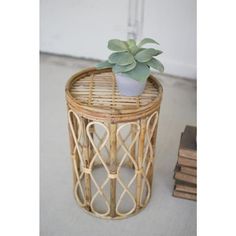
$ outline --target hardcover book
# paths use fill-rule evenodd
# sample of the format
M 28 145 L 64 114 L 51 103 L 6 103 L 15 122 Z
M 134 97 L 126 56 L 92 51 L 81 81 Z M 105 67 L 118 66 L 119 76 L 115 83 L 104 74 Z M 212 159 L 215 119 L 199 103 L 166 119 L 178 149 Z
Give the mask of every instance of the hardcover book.
M 197 156 L 197 150 L 196 137 L 197 131 L 196 127 L 192 126 L 186 126 L 184 131 L 181 136 L 181 139 L 179 149 L 179 156 L 191 159 L 196 160 Z

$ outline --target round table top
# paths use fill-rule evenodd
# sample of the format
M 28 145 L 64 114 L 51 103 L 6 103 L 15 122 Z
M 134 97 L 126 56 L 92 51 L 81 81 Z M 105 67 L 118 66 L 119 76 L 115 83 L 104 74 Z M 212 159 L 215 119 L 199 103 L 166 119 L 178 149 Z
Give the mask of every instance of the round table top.
M 154 76 L 150 75 L 147 82 L 144 92 L 139 96 L 121 96 L 116 84 L 115 76 L 110 69 L 97 70 L 96 68 L 88 68 L 77 73 L 70 78 L 66 86 L 66 95 L 67 103 L 69 107 L 88 119 L 95 120 L 108 121 L 113 123 L 130 121 L 145 117 L 159 109 L 161 101 L 163 89 L 160 83 Z

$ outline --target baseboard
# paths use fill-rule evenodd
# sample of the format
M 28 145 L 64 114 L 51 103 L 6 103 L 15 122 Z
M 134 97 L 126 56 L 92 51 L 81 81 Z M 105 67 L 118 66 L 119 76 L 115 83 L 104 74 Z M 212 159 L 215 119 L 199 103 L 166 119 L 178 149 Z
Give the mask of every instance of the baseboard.
M 161 60 L 165 67 L 165 72 L 163 73 L 175 76 L 182 77 L 187 79 L 191 79 L 195 80 L 197 76 L 196 75 L 196 66 L 192 65 L 188 65 L 183 63 L 175 62 L 176 61 L 166 60 L 163 59 Z M 75 58 L 94 61 L 100 61 L 99 59 L 93 58 L 79 57 L 74 55 L 68 54 L 51 52 L 47 51 L 40 51 L 40 53 L 50 54 L 52 55 L 66 57 Z
M 163 65 L 164 63 L 165 69 L 165 73 L 172 75 L 186 78 L 191 79 L 196 79 L 197 77 L 196 70 L 196 66 L 194 65 L 186 64 L 173 61 L 167 60 L 162 60 Z

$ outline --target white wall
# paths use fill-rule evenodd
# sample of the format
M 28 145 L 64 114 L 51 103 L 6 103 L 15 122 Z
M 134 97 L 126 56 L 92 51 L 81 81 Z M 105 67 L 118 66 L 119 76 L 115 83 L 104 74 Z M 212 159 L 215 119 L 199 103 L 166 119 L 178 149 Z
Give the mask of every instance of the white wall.
M 146 0 L 145 5 L 145 9 L 143 33 L 144 36 L 148 35 L 149 36 L 155 38 L 159 41 L 164 52 L 164 54 L 160 56 L 161 61 L 163 62 L 168 73 L 192 78 L 196 78 L 196 0 Z
M 106 47 L 108 39 L 115 38 L 126 39 L 127 35 L 128 5 L 128 0 L 101 0 L 97 1 L 91 0 L 41 0 L 40 34 L 41 40 L 40 50 L 44 52 L 49 52 L 88 58 L 101 59 L 105 59 L 110 53 Z M 160 47 L 165 53 L 159 57 L 165 66 L 165 72 L 176 75 L 192 78 L 196 78 L 196 0 L 146 0 L 145 5 L 143 33 L 142 37 L 152 37 L 161 43 Z

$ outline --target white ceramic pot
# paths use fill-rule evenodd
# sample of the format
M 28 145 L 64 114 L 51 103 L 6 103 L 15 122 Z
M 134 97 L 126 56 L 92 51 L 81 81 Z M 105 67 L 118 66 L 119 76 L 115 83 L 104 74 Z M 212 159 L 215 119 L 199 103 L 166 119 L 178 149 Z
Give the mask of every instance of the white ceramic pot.
M 141 95 L 145 88 L 146 82 L 147 81 L 143 82 L 137 81 L 129 77 L 124 74 L 120 73 L 118 73 L 114 75 L 116 75 L 116 79 L 117 85 L 121 95 L 128 96 L 137 96 Z

